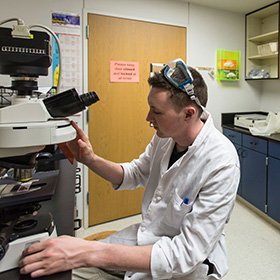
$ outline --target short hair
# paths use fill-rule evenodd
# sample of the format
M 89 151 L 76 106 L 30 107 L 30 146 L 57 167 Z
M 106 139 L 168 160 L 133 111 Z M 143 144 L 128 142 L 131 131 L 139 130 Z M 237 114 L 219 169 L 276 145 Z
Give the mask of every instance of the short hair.
M 153 87 L 167 89 L 170 93 L 169 97 L 171 101 L 175 108 L 175 110 L 179 111 L 190 104 L 194 104 L 201 109 L 202 114 L 202 109 L 194 101 L 190 99 L 188 94 L 182 90 L 174 86 L 170 83 L 168 81 L 161 72 L 157 73 L 154 73 L 148 80 L 149 85 Z M 207 102 L 208 98 L 208 93 L 207 86 L 203 78 L 199 72 L 193 68 L 188 66 L 188 70 L 190 71 L 193 78 L 194 94 L 199 100 L 202 106 L 206 107 Z

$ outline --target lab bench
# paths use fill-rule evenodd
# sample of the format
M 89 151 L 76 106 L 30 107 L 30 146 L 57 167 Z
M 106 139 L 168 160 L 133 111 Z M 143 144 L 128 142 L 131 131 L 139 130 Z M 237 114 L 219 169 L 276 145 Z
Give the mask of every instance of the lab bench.
M 23 275 L 19 273 L 19 269 L 17 268 L 15 269 L 13 269 L 0 274 L 0 280 L 5 280 L 9 279 L 14 280 L 54 280 L 71 280 L 72 276 L 72 272 L 70 271 L 62 272 L 46 276 L 39 277 L 35 278 L 31 278 L 31 276 L 29 275 Z
M 234 126 L 234 116 L 240 113 L 222 113 L 222 122 L 223 134 L 231 140 L 237 151 L 239 157 L 241 174 L 240 183 L 238 189 L 238 195 L 279 223 L 280 223 L 280 134 L 273 134 L 270 136 L 253 136 L 248 129 Z M 260 113 L 258 112 L 248 112 L 251 113 Z

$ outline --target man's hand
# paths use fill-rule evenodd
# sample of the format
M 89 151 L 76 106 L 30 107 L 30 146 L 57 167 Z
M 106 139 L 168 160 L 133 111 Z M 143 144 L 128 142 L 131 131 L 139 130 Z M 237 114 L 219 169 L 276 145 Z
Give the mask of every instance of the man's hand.
M 83 131 L 75 122 L 71 121 L 72 126 L 74 127 L 77 133 L 77 137 L 73 140 L 66 143 L 68 147 L 73 154 L 76 160 L 86 165 L 90 169 L 98 175 L 110 182 L 116 185 L 120 185 L 123 180 L 123 169 L 120 165 L 110 161 L 104 159 L 96 155 L 93 150 L 91 143 L 90 143 L 87 135 Z
M 25 249 L 22 254 L 22 258 L 19 263 L 20 271 L 21 274 L 31 274 L 31 277 L 39 277 L 43 275 L 48 275 L 59 272 L 64 271 L 70 270 L 83 265 L 81 255 L 81 248 L 87 246 L 86 241 L 82 239 L 66 236 L 60 236 L 62 237 L 48 239 L 47 241 L 42 242 L 34 244 Z
M 73 126 L 76 131 L 77 135 L 75 139 L 66 143 L 66 144 L 70 150 L 73 154 L 76 160 L 88 166 L 92 161 L 95 155 L 93 151 L 92 147 L 89 141 L 88 137 L 78 125 L 73 121 L 71 121 L 72 126 Z

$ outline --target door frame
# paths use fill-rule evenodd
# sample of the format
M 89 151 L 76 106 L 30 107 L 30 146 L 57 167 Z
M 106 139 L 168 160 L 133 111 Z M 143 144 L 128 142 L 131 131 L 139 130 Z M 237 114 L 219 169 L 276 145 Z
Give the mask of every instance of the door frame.
M 83 8 L 82 15 L 83 13 L 82 20 L 82 52 L 83 57 L 82 62 L 82 77 L 83 81 L 82 84 L 82 88 L 83 92 L 88 92 L 88 44 L 86 30 L 88 23 L 88 14 L 95 14 L 104 16 L 108 16 L 120 18 L 125 19 L 135 20 L 153 23 L 163 24 L 186 28 L 187 32 L 188 30 L 189 24 L 184 25 L 176 23 L 173 23 L 167 20 L 165 21 L 159 20 L 147 19 L 139 17 L 132 16 L 128 16 L 121 14 L 106 12 L 102 12 L 90 9 Z M 82 181 L 83 205 L 83 220 L 82 229 L 87 229 L 89 226 L 89 208 L 88 203 L 89 181 L 89 173 L 87 167 L 83 166 L 81 173 Z M 87 112 L 83 110 L 82 117 L 82 121 L 83 125 L 82 128 L 88 136 Z M 186 47 L 187 45 L 189 31 L 186 35 Z M 185 57 L 188 57 L 187 53 Z M 188 47 L 187 50 L 188 53 Z

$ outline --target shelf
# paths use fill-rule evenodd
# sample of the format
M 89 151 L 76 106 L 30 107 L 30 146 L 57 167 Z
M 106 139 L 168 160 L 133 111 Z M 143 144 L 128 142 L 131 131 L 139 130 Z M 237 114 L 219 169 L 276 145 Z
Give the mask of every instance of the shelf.
M 279 79 L 279 47 L 280 49 L 279 40 L 280 33 L 279 22 L 279 14 L 280 0 L 274 3 L 247 14 L 245 19 L 246 23 L 246 37 L 245 70 L 245 79 L 248 80 L 250 76 L 260 77 L 256 79 Z M 264 76 L 262 69 L 265 69 Z M 268 75 L 271 78 L 267 78 Z M 251 80 L 255 80 L 253 77 Z
M 264 59 L 277 58 L 278 56 L 278 52 L 275 53 L 263 55 L 257 55 L 248 57 L 249 60 L 255 60 Z
M 276 31 L 271 32 L 256 36 L 248 38 L 249 41 L 254 42 L 272 42 L 274 39 L 277 43 L 278 41 L 278 32 L 279 34 L 278 30 Z

